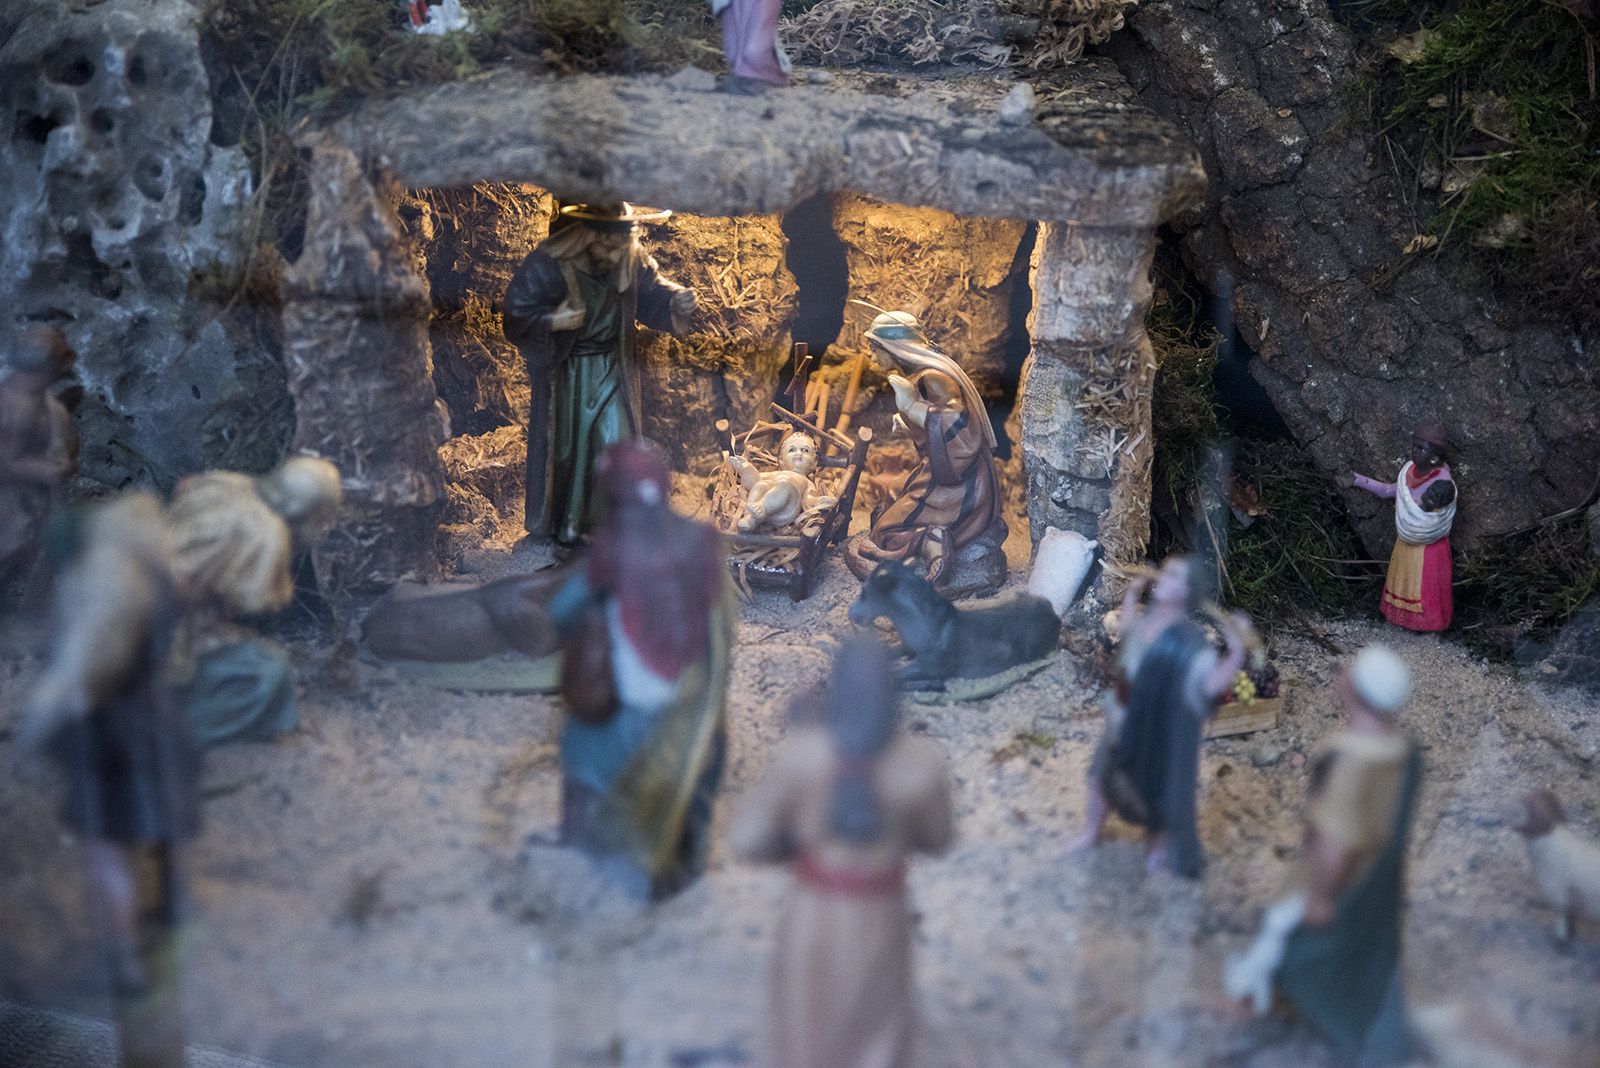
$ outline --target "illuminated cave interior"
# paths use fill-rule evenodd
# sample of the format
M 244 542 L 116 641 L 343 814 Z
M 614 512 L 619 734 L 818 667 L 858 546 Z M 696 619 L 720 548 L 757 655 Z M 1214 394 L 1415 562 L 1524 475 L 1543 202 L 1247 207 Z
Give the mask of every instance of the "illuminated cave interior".
M 851 300 L 915 313 L 934 341 L 961 362 L 984 392 L 1005 452 L 1027 340 L 1028 258 L 1034 228 L 1020 221 L 963 218 L 935 209 L 891 205 L 855 194 L 815 197 L 787 214 L 714 218 L 685 213 L 642 227 L 641 240 L 665 276 L 695 288 L 701 306 L 694 334 L 682 339 L 644 328 L 639 336 L 646 436 L 664 447 L 690 494 L 716 469 L 724 445 L 716 421 L 725 419 L 738 433 L 765 416 L 772 401 L 799 408 L 789 393 L 793 343 L 802 333 L 813 356 L 813 415 L 826 403 L 826 427 L 838 426 L 852 372 L 866 362 L 847 422 L 874 429 L 873 473 L 856 500 L 861 523 L 906 465 L 909 441 L 891 433 L 892 397 L 859 336 L 872 314 Z M 521 536 L 529 392 L 523 359 L 501 334 L 500 303 L 512 273 L 531 249 L 548 234 L 558 202 L 535 186 L 481 183 L 469 187 L 412 191 L 403 200 L 397 215 L 415 243 L 430 290 L 432 375 L 450 432 L 441 449 L 448 498 L 441 519 L 441 561 L 448 569 L 476 547 L 504 548 Z M 1001 465 L 1008 485 L 1006 522 L 1026 543 L 1027 523 L 1020 488 L 1020 462 L 1007 458 Z

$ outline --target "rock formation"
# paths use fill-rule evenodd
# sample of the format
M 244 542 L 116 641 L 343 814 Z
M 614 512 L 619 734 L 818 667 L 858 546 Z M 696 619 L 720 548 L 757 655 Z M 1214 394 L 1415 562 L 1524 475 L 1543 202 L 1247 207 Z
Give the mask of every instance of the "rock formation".
M 1454 469 L 1463 486 L 1458 540 L 1518 527 L 1576 504 L 1593 483 L 1600 456 L 1600 391 L 1592 355 L 1579 339 L 1537 324 L 1512 327 L 1491 298 L 1453 285 L 1431 255 L 1406 252 L 1417 226 L 1405 207 L 1406 193 L 1382 164 L 1343 90 L 1356 72 L 1356 43 L 1320 0 L 1215 5 L 1207 0 L 1153 0 L 1140 6 L 1108 49 L 1148 107 L 1180 124 L 1201 150 L 1212 180 L 1203 209 L 1182 218 L 1184 255 L 1214 292 L 1229 293 L 1240 330 L 1260 356 L 1252 368 L 1280 413 L 1332 479 L 1353 468 L 1388 477 L 1398 468 L 1411 426 L 1426 419 L 1443 422 L 1460 442 Z M 1370 496 L 1350 490 L 1345 497 L 1371 550 L 1385 551 L 1393 536 L 1390 511 Z
M 0 49 L 0 127 L 9 134 L 0 165 L 0 305 L 7 311 L 0 344 L 30 320 L 60 324 L 77 348 L 85 399 L 78 413 L 84 475 L 114 487 L 137 481 L 164 485 L 209 463 L 265 468 L 274 462 L 288 415 L 280 367 L 267 345 L 273 332 L 251 321 L 255 308 L 240 296 L 245 255 L 242 235 L 252 190 L 244 153 L 211 142 L 212 106 L 190 3 L 109 0 L 92 6 L 39 1 L 7 7 L 7 35 Z

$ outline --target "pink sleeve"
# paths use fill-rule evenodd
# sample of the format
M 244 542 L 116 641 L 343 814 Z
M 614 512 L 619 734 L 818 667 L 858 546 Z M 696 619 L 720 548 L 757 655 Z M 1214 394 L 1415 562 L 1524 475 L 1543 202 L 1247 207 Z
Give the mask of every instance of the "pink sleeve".
M 1364 475 L 1355 474 L 1355 485 L 1359 488 L 1384 498 L 1393 498 L 1396 494 L 1396 486 L 1392 483 L 1380 482 Z

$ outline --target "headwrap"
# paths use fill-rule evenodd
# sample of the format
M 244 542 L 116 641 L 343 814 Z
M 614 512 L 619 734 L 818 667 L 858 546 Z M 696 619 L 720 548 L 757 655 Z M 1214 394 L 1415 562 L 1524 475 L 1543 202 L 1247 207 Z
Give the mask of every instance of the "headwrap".
M 970 378 L 957 362 L 929 344 L 917 319 L 908 312 L 898 311 L 878 314 L 865 336 L 883 348 L 906 371 L 936 370 L 954 381 L 958 387 L 969 418 L 979 426 L 990 449 L 996 449 L 997 441 L 983 398 Z
M 1396 530 L 1401 540 L 1412 545 L 1426 545 L 1446 537 L 1450 532 L 1456 510 L 1456 500 L 1435 511 L 1427 511 L 1412 496 L 1407 477 L 1415 466 L 1408 461 L 1400 470 L 1396 483 Z M 1438 477 L 1449 479 L 1447 469 L 1441 469 Z

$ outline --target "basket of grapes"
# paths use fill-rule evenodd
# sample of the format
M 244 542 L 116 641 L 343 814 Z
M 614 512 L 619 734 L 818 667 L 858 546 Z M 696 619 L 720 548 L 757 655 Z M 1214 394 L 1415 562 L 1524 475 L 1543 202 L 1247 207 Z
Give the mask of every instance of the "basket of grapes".
M 1223 695 L 1216 713 L 1209 722 L 1206 736 L 1212 738 L 1238 735 L 1276 728 L 1283 705 L 1283 698 L 1278 670 L 1267 660 L 1264 650 L 1257 649 L 1251 653 L 1247 666 L 1239 672 L 1231 689 Z

